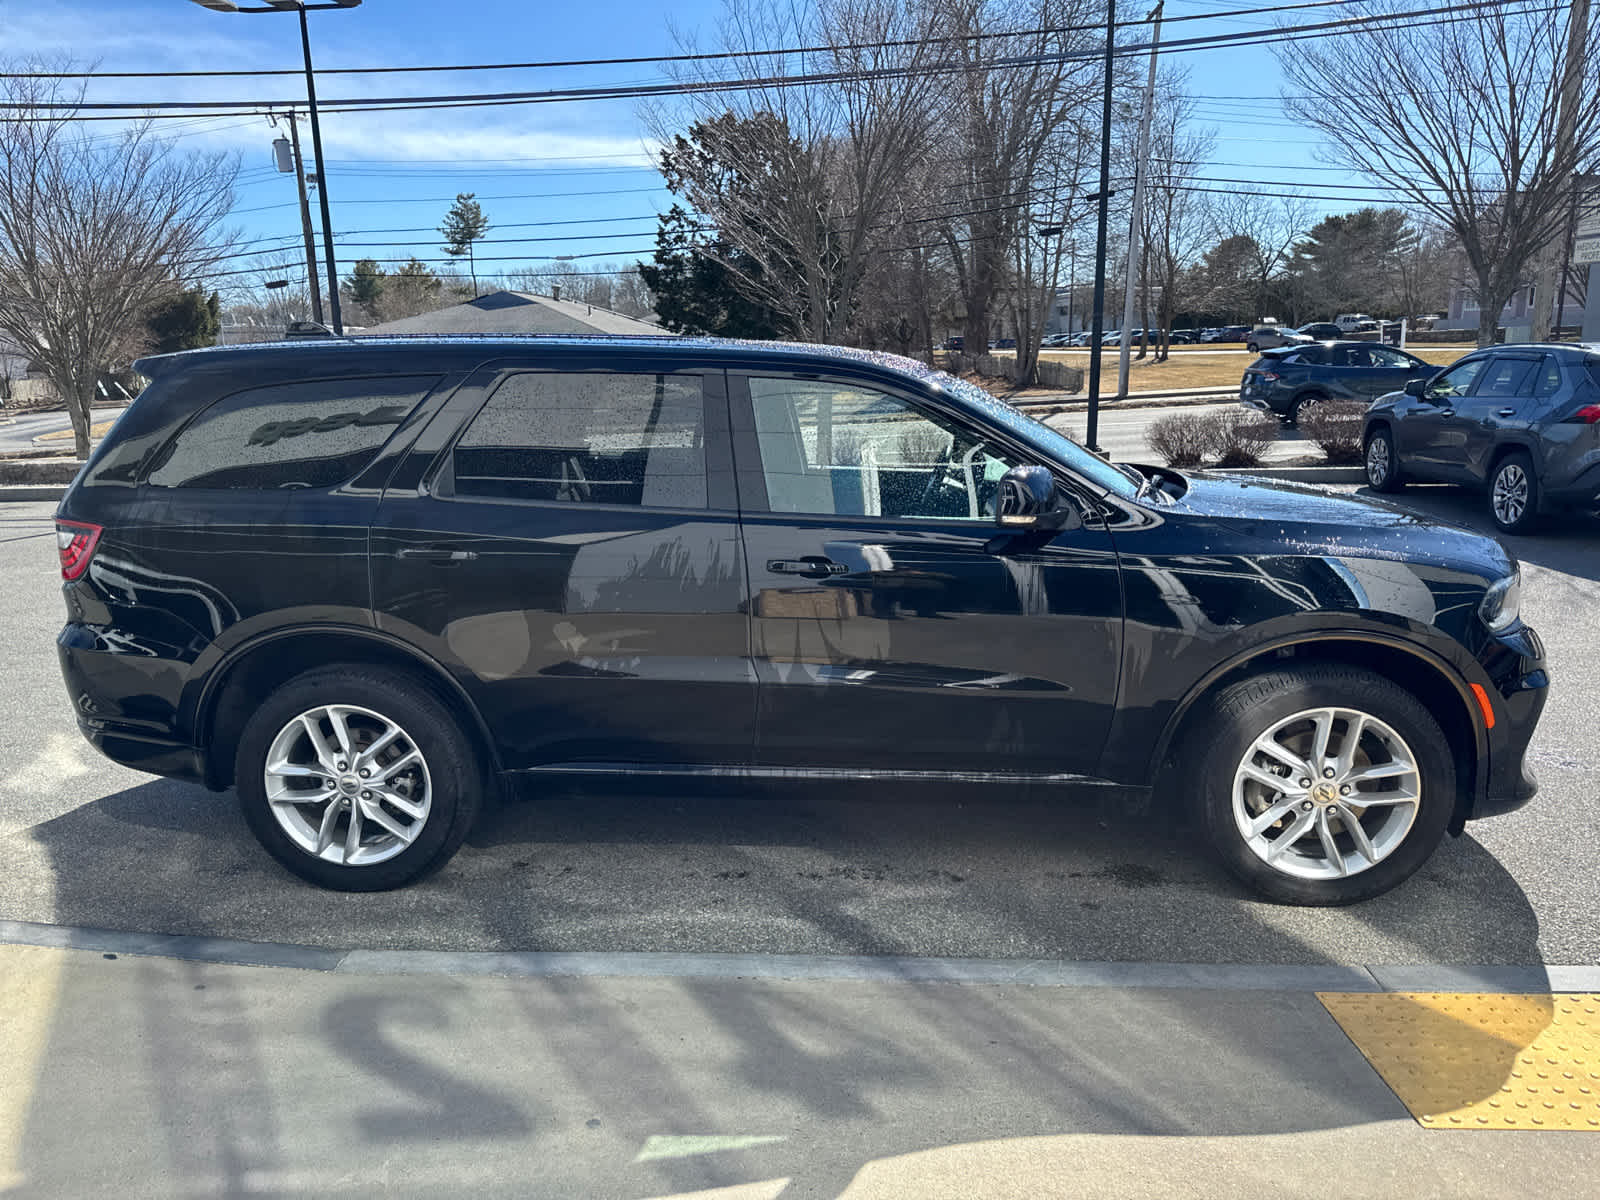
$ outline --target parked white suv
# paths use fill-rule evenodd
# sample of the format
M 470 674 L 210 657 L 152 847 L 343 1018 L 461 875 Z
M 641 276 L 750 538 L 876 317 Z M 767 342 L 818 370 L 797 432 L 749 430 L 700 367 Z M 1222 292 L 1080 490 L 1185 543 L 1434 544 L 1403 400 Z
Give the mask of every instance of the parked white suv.
M 1375 329 L 1379 327 L 1378 320 L 1368 314 L 1358 313 L 1339 314 L 1333 322 L 1345 333 Z

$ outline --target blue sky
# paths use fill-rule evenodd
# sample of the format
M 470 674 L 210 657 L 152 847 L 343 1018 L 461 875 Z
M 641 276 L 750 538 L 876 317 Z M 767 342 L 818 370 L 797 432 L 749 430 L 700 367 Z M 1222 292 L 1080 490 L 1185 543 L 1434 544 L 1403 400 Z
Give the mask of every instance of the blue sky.
M 435 229 L 456 192 L 474 191 L 497 229 L 489 238 L 534 237 L 559 239 L 480 248 L 485 258 L 512 254 L 528 262 L 571 254 L 628 261 L 653 246 L 654 214 L 672 203 L 650 165 L 651 143 L 635 100 L 325 117 L 324 137 L 342 272 L 356 256 L 440 258 Z M 721 0 L 680 0 L 669 9 L 641 0 L 591 0 L 586 4 L 535 3 L 530 0 L 369 0 L 359 9 L 312 14 L 313 49 L 319 69 L 675 54 L 686 37 L 710 48 Z M 105 71 L 299 67 L 298 25 L 293 15 L 229 15 L 210 12 L 184 0 L 0 0 L 0 55 L 63 55 Z M 1313 143 L 1284 119 L 1275 100 L 1280 78 L 1270 50 L 1254 47 L 1185 54 L 1202 121 L 1218 131 L 1210 177 L 1303 185 L 1351 182 L 1345 175 L 1318 167 Z M 239 153 L 243 165 L 235 219 L 245 238 L 282 237 L 292 258 L 299 226 L 292 179 L 270 169 L 270 143 L 277 134 L 261 116 L 160 123 L 191 146 Z M 498 91 L 660 79 L 659 67 L 319 77 L 319 98 Z M 262 80 L 108 80 L 92 83 L 88 99 L 304 98 L 303 82 L 292 76 Z M 1169 26 L 1170 37 L 1270 26 L 1273 9 L 1264 7 L 1260 18 L 1231 18 Z M 1247 7 L 1238 0 L 1168 0 L 1168 16 Z M 485 264 L 485 270 L 512 269 L 517 262 Z M 1119 16 L 1141 15 L 1143 9 L 1126 4 Z M 1329 211 L 1356 206 L 1318 202 Z

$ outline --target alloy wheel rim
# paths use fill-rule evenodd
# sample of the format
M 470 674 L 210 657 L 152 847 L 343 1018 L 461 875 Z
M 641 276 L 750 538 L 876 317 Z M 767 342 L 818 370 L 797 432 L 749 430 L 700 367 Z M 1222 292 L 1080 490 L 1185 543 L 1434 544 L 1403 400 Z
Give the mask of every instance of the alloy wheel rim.
M 1495 514 L 1503 524 L 1513 524 L 1520 519 L 1526 509 L 1528 488 L 1526 475 L 1517 464 L 1507 464 L 1496 474 L 1493 491 L 1493 503 Z
M 1369 482 L 1380 485 L 1386 480 L 1389 469 L 1389 453 L 1387 441 L 1381 437 L 1374 437 L 1369 444 L 1367 454 L 1367 463 Z
M 431 812 L 432 790 L 428 765 L 414 739 L 395 721 L 373 710 L 351 705 L 325 705 L 306 710 L 285 724 L 269 747 L 263 774 L 270 811 L 280 827 L 300 850 L 314 857 L 340 866 L 359 867 L 385 862 L 406 850 L 423 830 Z
M 1232 790 L 1232 812 L 1237 829 L 1252 854 L 1277 872 L 1305 880 L 1333 880 L 1361 874 L 1390 857 L 1403 843 L 1414 824 L 1421 800 L 1421 777 L 1416 758 L 1400 734 L 1376 716 L 1342 705 L 1305 710 L 1274 723 L 1248 746 L 1236 770 Z

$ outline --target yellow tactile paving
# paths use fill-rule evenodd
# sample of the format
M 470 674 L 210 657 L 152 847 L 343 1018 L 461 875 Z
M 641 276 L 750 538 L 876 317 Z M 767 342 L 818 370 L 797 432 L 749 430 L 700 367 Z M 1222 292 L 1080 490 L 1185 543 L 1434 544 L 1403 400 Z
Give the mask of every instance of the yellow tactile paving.
M 62 971 L 67 952 L 55 949 L 6 945 L 0 947 L 0 1193 L 21 1185 L 25 1181 L 17 1164 L 29 1106 L 51 1026 Z
M 1422 1126 L 1430 1128 L 1600 1131 L 1600 996 L 1589 994 L 1390 993 L 1362 994 L 1322 993 L 1320 1001 Z

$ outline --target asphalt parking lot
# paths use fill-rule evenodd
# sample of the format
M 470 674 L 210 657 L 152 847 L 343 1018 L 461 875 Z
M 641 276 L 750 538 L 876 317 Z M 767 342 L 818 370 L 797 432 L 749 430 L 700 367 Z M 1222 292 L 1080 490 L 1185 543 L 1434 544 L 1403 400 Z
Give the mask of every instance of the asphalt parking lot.
M 1255 902 L 1208 860 L 1190 831 L 1116 793 L 962 788 L 724 787 L 688 792 L 567 786 L 494 812 L 442 874 L 406 891 L 364 897 L 321 892 L 286 875 L 255 846 L 229 796 L 141 775 L 104 762 L 77 735 L 52 646 L 61 619 L 48 503 L 0 507 L 0 611 L 5 614 L 6 669 L 0 679 L 0 919 L 300 943 L 328 947 L 857 954 L 1228 963 L 1340 963 L 1570 964 L 1599 962 L 1600 769 L 1594 756 L 1593 714 L 1600 705 L 1600 522 L 1590 519 L 1507 543 L 1525 564 L 1524 613 L 1546 639 L 1555 687 L 1532 751 L 1542 795 L 1521 813 L 1471 826 L 1398 891 L 1347 910 L 1293 910 Z M 1480 498 L 1445 489 L 1414 489 L 1400 499 L 1428 513 L 1484 528 Z

